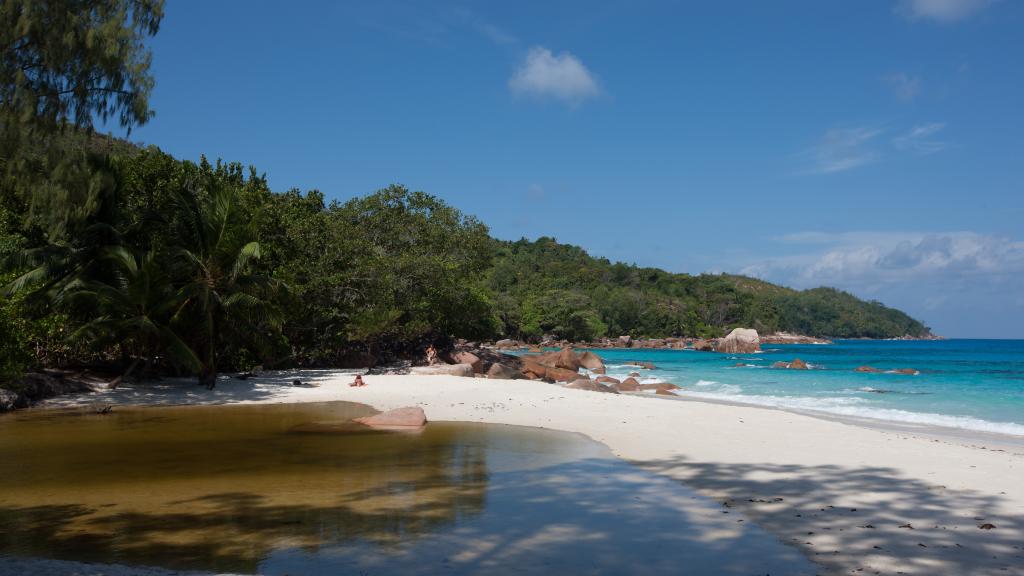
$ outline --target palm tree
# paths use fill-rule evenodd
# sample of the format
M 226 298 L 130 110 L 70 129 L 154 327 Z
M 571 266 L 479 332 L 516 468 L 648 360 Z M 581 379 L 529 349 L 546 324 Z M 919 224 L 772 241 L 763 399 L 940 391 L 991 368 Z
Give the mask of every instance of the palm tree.
M 101 345 L 117 343 L 131 361 L 127 369 L 111 384 L 112 388 L 132 374 L 141 361 L 145 361 L 147 370 L 162 354 L 172 363 L 195 372 L 202 367 L 198 357 L 171 327 L 171 320 L 181 308 L 183 303 L 153 251 L 136 256 L 123 246 L 110 246 L 102 249 L 99 261 L 109 271 L 104 281 L 75 278 L 66 283 L 54 296 L 54 303 L 67 305 L 80 309 L 87 307 L 96 311 L 97 315 L 74 332 L 70 338 L 87 340 Z
M 193 335 L 192 346 L 200 360 L 199 381 L 212 390 L 216 383 L 219 348 L 225 341 L 238 342 L 250 338 L 260 339 L 271 328 L 278 328 L 282 322 L 279 310 L 270 302 L 269 297 L 282 286 L 273 278 L 252 272 L 253 264 L 260 258 L 260 244 L 255 240 L 252 226 L 243 219 L 236 188 L 210 178 L 204 190 L 194 185 L 182 187 L 176 198 L 187 232 L 182 246 L 175 250 L 176 272 L 182 281 L 178 294 L 182 303 L 174 319 L 177 324 L 187 326 Z

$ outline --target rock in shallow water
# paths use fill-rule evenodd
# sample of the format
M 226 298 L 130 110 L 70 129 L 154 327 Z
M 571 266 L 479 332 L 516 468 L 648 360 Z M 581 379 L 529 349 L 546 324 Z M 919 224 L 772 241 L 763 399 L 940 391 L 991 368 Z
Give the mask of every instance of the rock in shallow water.
M 416 406 L 414 407 L 404 407 L 391 410 L 372 416 L 357 418 L 353 421 L 361 424 L 374 427 L 397 428 L 411 428 L 424 426 L 427 422 L 425 414 L 421 407 Z
M 760 350 L 760 342 L 757 331 L 753 329 L 736 328 L 730 332 L 727 336 L 719 341 L 716 347 L 716 351 L 724 353 L 752 353 Z

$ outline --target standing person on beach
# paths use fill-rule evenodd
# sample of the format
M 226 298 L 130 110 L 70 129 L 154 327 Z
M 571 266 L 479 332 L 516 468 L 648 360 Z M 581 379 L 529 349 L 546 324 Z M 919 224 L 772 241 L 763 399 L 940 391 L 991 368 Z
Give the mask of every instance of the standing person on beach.
M 426 359 L 427 365 L 431 366 L 436 364 L 438 360 L 437 355 L 437 351 L 433 344 L 429 344 L 426 353 Z

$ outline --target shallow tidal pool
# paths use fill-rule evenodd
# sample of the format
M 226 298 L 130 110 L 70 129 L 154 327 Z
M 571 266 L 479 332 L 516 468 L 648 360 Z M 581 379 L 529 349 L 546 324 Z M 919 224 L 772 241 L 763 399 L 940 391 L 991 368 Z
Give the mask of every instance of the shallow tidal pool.
M 0 416 L 0 574 L 53 567 L 53 560 L 92 563 L 113 574 L 129 574 L 146 566 L 165 570 L 244 574 L 492 574 L 496 573 L 715 574 L 814 574 L 814 568 L 797 552 L 742 518 L 676 483 L 612 457 L 605 447 L 581 436 L 523 427 L 433 422 L 419 433 L 371 431 L 349 420 L 375 412 L 363 405 L 336 402 L 308 404 L 139 408 L 117 407 L 112 414 L 38 409 Z

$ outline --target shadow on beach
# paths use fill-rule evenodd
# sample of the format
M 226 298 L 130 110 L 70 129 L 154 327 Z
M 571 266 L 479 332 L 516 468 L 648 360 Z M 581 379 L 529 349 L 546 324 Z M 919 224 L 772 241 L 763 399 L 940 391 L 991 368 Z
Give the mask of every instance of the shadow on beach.
M 1024 574 L 1024 546 L 1020 514 L 1006 514 L 1000 498 L 969 490 L 955 490 L 900 476 L 895 470 L 878 467 L 804 466 L 795 465 L 706 463 L 679 458 L 637 463 L 641 468 L 682 482 L 716 498 L 725 508 L 736 508 L 785 541 L 802 548 L 816 562 L 837 573 L 862 570 L 866 573 L 896 574 Z M 995 529 L 979 529 L 984 524 L 995 525 Z
M 168 378 L 160 380 L 125 384 L 115 389 L 83 394 L 74 394 L 48 399 L 41 406 L 47 408 L 64 408 L 79 407 L 86 403 L 103 403 L 144 406 L 203 405 L 223 405 L 243 403 L 286 401 L 294 388 L 315 388 L 333 379 L 354 377 L 357 371 L 331 370 L 287 370 L 261 373 L 258 377 L 241 380 L 228 375 L 221 375 L 214 390 L 208 390 L 192 378 Z M 293 383 L 297 380 L 301 382 L 298 386 Z

